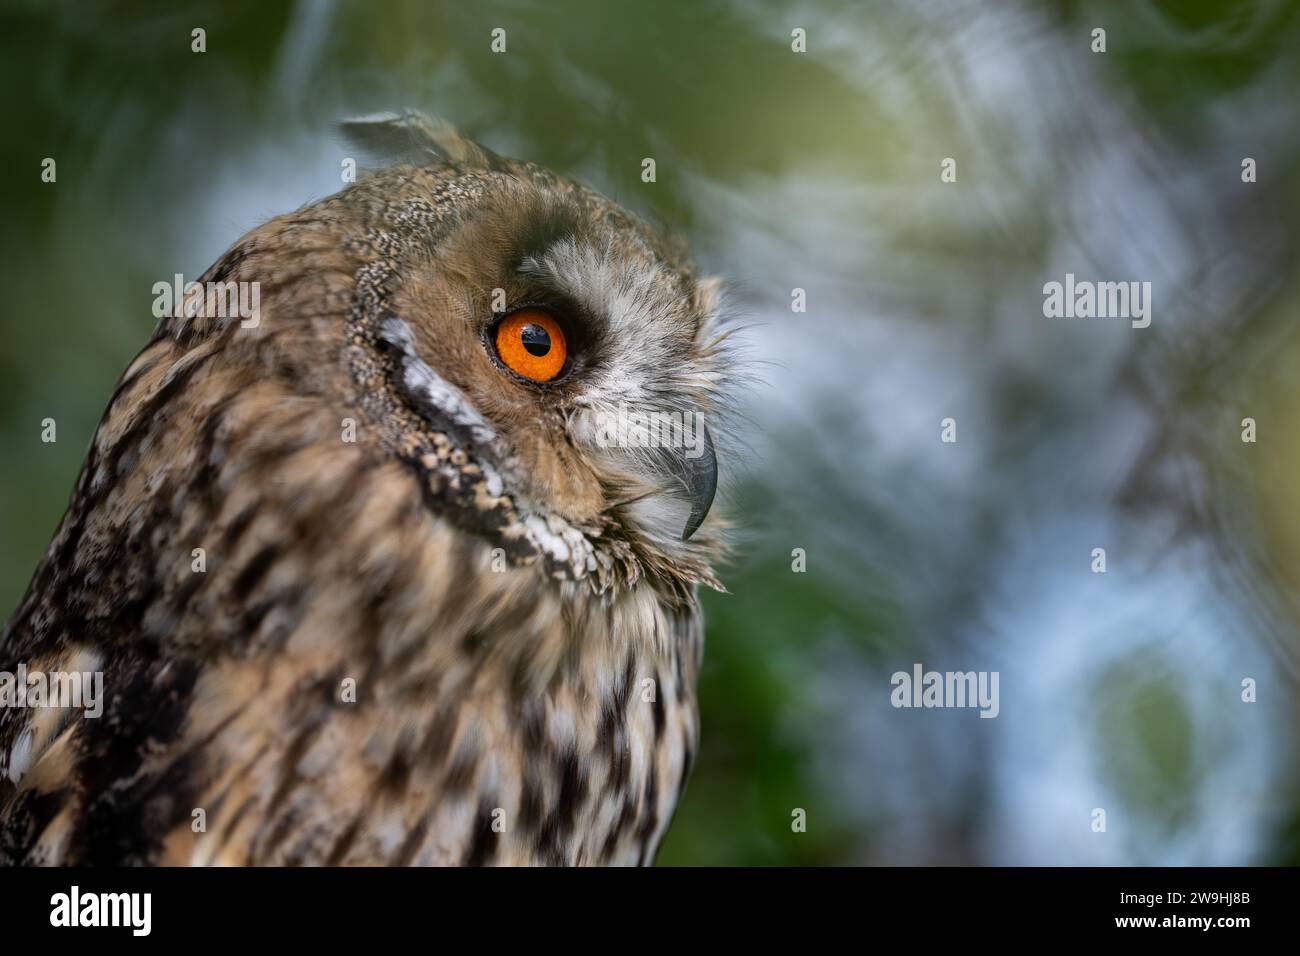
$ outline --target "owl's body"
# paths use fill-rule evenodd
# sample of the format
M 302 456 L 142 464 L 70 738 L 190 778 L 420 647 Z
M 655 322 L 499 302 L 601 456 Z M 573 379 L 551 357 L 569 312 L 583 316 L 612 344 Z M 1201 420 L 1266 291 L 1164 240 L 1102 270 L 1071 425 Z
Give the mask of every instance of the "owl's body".
M 631 864 L 651 861 L 688 774 L 698 732 L 694 693 L 703 640 L 696 585 L 715 585 L 716 519 L 691 534 L 668 533 L 675 498 L 699 525 L 702 464 L 672 451 L 652 454 L 593 443 L 591 414 L 621 404 L 720 411 L 726 370 L 709 286 L 696 280 L 677 249 L 600 196 L 530 165 L 503 160 L 445 130 L 429 138 L 429 161 L 382 170 L 326 201 L 267 223 L 241 240 L 200 281 L 260 283 L 258 325 L 206 315 L 168 317 L 124 375 L 97 432 L 67 514 L 0 646 L 0 671 L 103 671 L 105 709 L 97 720 L 72 710 L 0 708 L 0 862 L 226 864 Z M 554 381 L 530 382 L 503 366 L 490 341 L 501 293 L 512 308 L 542 306 L 569 324 L 570 359 Z

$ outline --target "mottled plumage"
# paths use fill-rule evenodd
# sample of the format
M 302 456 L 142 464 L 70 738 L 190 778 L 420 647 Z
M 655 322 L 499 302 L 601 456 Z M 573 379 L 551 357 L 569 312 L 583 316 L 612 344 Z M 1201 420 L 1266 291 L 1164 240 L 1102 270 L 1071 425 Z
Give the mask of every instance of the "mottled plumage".
M 732 361 L 717 319 L 716 283 L 698 280 L 681 248 L 601 196 L 533 165 L 504 159 L 420 117 L 355 124 L 354 134 L 407 155 L 328 199 L 267 223 L 241 239 L 199 281 L 260 282 L 260 323 L 181 313 L 163 319 L 112 395 L 62 524 L 0 643 L 0 670 L 103 670 L 106 708 L 98 721 L 67 710 L 0 708 L 0 863 L 426 864 L 645 863 L 652 859 L 687 777 L 698 733 L 694 693 L 703 640 L 696 585 L 718 586 L 712 568 L 721 547 L 716 516 L 683 541 L 683 524 L 701 518 L 712 494 L 708 464 L 673 451 L 600 447 L 592 416 L 624 406 L 700 412 L 721 445 Z M 572 325 L 572 370 L 552 384 L 527 383 L 498 365 L 486 338 L 499 288 L 510 308 L 540 304 Z

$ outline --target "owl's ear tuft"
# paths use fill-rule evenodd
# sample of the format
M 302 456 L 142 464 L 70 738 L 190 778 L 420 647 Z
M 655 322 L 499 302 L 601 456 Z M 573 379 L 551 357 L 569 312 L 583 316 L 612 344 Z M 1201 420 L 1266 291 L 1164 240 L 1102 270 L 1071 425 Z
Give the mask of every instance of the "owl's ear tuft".
M 703 319 L 703 325 L 710 325 L 716 323 L 723 309 L 727 291 L 725 280 L 718 276 L 707 276 L 696 280 L 693 296 L 696 311 Z
M 347 119 L 340 122 L 337 127 L 350 143 L 366 154 L 369 160 L 386 165 L 405 163 L 424 165 L 433 160 L 442 160 L 462 167 L 492 169 L 500 168 L 503 161 L 496 153 L 462 135 L 455 126 L 437 117 L 431 117 L 413 109 L 400 112 L 385 112 Z

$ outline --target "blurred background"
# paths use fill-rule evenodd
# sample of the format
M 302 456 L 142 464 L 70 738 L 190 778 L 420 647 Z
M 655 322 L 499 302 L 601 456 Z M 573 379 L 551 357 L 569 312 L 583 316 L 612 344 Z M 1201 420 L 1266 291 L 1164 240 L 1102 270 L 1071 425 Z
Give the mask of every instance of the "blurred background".
M 410 107 L 445 116 L 497 151 L 541 162 L 686 235 L 705 269 L 728 277 L 762 381 L 747 397 L 750 454 L 732 465 L 743 532 L 723 595 L 708 593 L 702 754 L 659 859 L 660 864 L 1300 864 L 1300 286 L 1300 1 L 1140 0 L 1133 2 L 556 3 L 300 2 L 3 2 L 0 83 L 6 91 L 0 263 L 8 302 L 0 323 L 0 615 L 12 612 L 62 514 L 89 440 L 118 375 L 152 332 L 152 283 L 196 275 L 259 221 L 338 191 L 346 148 L 331 127 L 346 115 Z M 1001 714 L 892 708 L 890 675 L 919 661 L 928 669 L 999 671 Z M 1152 282 L 1152 323 L 1043 317 L 1043 283 L 1078 278 Z M 38 441 L 43 418 L 57 420 L 58 442 Z M 57 159 L 57 183 L 40 182 L 43 158 Z M 940 442 L 941 420 L 956 419 L 958 442 Z M 191 30 L 205 29 L 207 53 L 191 53 Z M 656 159 L 657 182 L 641 182 L 642 158 Z M 940 182 L 943 159 L 956 159 L 957 182 Z M 1093 573 L 1093 548 L 1106 548 L 1107 573 Z M 806 30 L 807 53 L 791 51 L 793 29 Z M 506 30 L 506 53 L 491 52 L 493 29 Z M 1242 182 L 1242 159 L 1255 159 L 1257 182 Z M 1256 420 L 1257 442 L 1241 441 L 1245 417 Z M 1106 809 L 1106 833 L 1093 832 L 1093 808 Z M 1245 678 L 1257 682 L 1257 701 L 1241 701 Z M 805 290 L 806 312 L 792 311 L 792 290 Z

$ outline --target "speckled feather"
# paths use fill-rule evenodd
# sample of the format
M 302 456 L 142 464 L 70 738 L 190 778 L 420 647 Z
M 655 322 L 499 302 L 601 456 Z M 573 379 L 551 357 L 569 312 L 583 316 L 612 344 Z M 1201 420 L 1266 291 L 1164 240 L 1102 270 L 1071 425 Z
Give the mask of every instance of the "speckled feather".
M 717 425 L 725 414 L 731 355 L 717 326 L 715 290 L 697 279 L 681 249 L 602 197 L 533 165 L 502 159 L 440 127 L 418 160 L 373 173 L 334 197 L 271 221 L 242 238 L 200 281 L 260 282 L 261 324 L 245 329 L 237 319 L 168 316 L 122 377 L 95 436 L 68 511 L 0 645 L 0 671 L 103 669 L 107 706 L 97 721 L 59 710 L 0 709 L 0 862 L 54 864 L 642 864 L 652 861 L 688 774 L 698 734 L 694 694 L 703 641 L 696 585 L 719 586 L 711 566 L 721 552 L 721 520 L 712 515 L 688 542 L 666 533 L 642 510 L 648 500 L 673 498 L 672 476 L 577 439 L 579 418 L 619 400 L 700 409 Z M 584 363 L 563 383 L 539 391 L 509 380 L 481 344 L 494 287 L 515 302 L 557 296 L 586 323 Z M 537 277 L 559 250 L 582 249 L 598 280 Z M 207 570 L 192 570 L 201 547 Z

